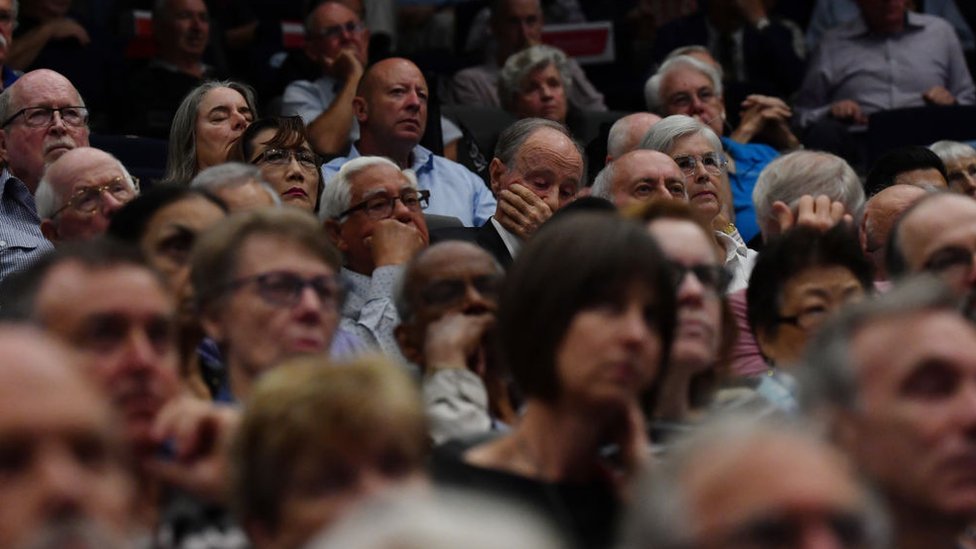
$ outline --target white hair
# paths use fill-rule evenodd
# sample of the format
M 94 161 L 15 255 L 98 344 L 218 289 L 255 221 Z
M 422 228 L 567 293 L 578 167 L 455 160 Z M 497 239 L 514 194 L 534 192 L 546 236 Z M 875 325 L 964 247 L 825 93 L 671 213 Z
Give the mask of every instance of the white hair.
M 49 169 L 45 169 L 44 175 L 42 177 L 35 192 L 34 198 L 38 216 L 42 220 L 47 219 L 51 219 L 55 212 L 61 208 L 68 199 L 55 191 L 49 179 Z M 101 150 L 119 165 L 123 178 L 134 192 L 138 194 L 139 190 L 133 178 L 124 165 L 113 155 Z
M 792 209 L 796 206 L 801 197 L 808 195 L 814 196 L 825 195 L 844 205 L 846 212 L 854 216 L 857 223 L 861 215 L 865 201 L 865 195 L 862 184 L 856 173 L 844 159 L 829 153 L 816 151 L 795 151 L 775 159 L 764 168 L 757 179 L 752 195 L 757 221 L 764 238 L 776 233 L 774 216 L 772 212 L 773 204 L 778 201 L 785 203 Z
M 721 96 L 723 92 L 721 77 L 721 73 L 713 66 L 689 55 L 679 55 L 665 61 L 659 68 L 656 73 L 647 80 L 644 87 L 644 95 L 646 104 L 649 111 L 664 114 L 663 107 L 663 99 L 660 95 L 661 85 L 668 73 L 681 68 L 690 68 L 698 71 L 710 79 L 716 95 Z
M 721 140 L 710 127 L 687 115 L 673 115 L 662 119 L 651 128 L 640 143 L 639 148 L 656 150 L 669 155 L 677 140 L 696 134 L 701 135 L 707 139 L 714 152 L 722 154 L 723 149 Z
M 413 170 L 401 168 L 391 160 L 385 157 L 375 156 L 362 156 L 345 162 L 336 174 L 325 186 L 322 196 L 318 214 L 321 221 L 334 220 L 340 220 L 341 213 L 348 209 L 351 205 L 351 178 L 362 171 L 377 166 L 388 166 L 400 171 L 407 179 L 410 187 L 418 188 L 417 178 Z
M 966 143 L 948 140 L 940 140 L 929 146 L 929 149 L 935 153 L 940 158 L 944 164 L 950 162 L 958 161 L 964 158 L 969 158 L 976 157 L 976 149 Z
M 281 206 L 281 200 L 278 194 L 264 179 L 259 168 L 255 166 L 239 162 L 228 162 L 207 168 L 195 176 L 190 183 L 191 188 L 198 188 L 213 192 L 227 188 L 238 188 L 252 182 L 257 183 L 262 190 L 269 195 L 273 204 L 277 206 Z

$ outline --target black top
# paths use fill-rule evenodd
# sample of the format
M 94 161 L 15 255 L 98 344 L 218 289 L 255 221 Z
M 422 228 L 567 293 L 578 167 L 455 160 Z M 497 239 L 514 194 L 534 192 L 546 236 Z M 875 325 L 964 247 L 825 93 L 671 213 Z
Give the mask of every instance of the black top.
M 517 501 L 536 510 L 570 541 L 574 547 L 585 549 L 603 549 L 614 546 L 617 521 L 620 504 L 611 486 L 603 482 L 583 484 L 542 482 L 504 471 L 482 468 L 465 463 L 462 459 L 463 453 L 468 447 L 449 443 L 435 450 L 431 465 L 431 474 L 436 484 L 470 490 Z

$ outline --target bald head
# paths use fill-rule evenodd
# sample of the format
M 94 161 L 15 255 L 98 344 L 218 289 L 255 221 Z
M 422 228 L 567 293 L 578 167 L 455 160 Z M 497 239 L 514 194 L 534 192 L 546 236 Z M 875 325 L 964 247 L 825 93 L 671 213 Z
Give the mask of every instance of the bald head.
M 925 190 L 917 186 L 911 185 L 898 184 L 887 188 L 872 197 L 866 202 L 861 225 L 860 237 L 862 249 L 874 265 L 876 279 L 885 281 L 888 277 L 885 265 L 885 248 L 891 231 L 897 221 L 908 208 L 926 194 Z
M 9 170 L 27 185 L 31 192 L 35 191 L 45 167 L 70 149 L 88 145 L 87 109 L 62 110 L 68 107 L 83 107 L 84 103 L 75 87 L 65 77 L 54 71 L 42 69 L 25 74 L 0 95 L 0 116 L 5 124 L 0 131 L 0 149 L 7 161 Z M 23 109 L 30 108 L 62 109 L 47 121 L 36 113 L 29 119 Z
M 647 112 L 639 112 L 628 115 L 617 120 L 610 129 L 607 146 L 607 163 L 608 163 L 628 152 L 636 149 L 646 133 L 654 124 L 661 120 L 660 116 Z
M 35 194 L 38 213 L 42 220 L 42 231 L 48 239 L 55 243 L 68 240 L 87 240 L 105 232 L 114 213 L 136 196 L 137 190 L 134 181 L 119 161 L 109 153 L 91 147 L 79 147 L 66 152 L 47 168 Z
M 361 137 L 358 148 L 363 155 L 380 155 L 389 157 L 402 166 L 410 152 L 420 141 L 426 129 L 428 92 L 426 80 L 417 66 L 409 60 L 401 58 L 391 58 L 379 62 L 367 69 L 359 83 L 356 96 L 353 100 L 353 111 L 360 125 Z
M 5 467 L 3 482 L 0 486 L 0 547 L 122 547 L 129 528 L 132 486 L 122 460 L 120 447 L 106 398 L 87 382 L 78 369 L 74 357 L 47 336 L 30 328 L 3 326 L 0 330 L 0 447 L 8 454 L 16 450 L 17 467 Z
M 673 199 L 687 202 L 686 180 L 682 171 L 671 157 L 659 151 L 641 149 L 628 152 L 609 164 L 598 174 L 592 189 L 592 195 L 608 199 L 621 209 L 656 198 Z

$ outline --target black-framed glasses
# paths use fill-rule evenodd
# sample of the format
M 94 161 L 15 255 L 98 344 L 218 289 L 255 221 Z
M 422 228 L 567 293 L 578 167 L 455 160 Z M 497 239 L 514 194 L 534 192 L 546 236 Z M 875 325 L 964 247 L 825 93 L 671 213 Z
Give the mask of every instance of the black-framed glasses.
M 340 213 L 338 217 L 343 218 L 355 212 L 362 210 L 368 218 L 375 220 L 388 218 L 392 215 L 396 201 L 400 200 L 410 211 L 421 211 L 427 208 L 429 204 L 430 191 L 426 190 L 406 189 L 396 196 L 391 196 L 384 194 L 374 196 L 355 205 Z
M 54 113 L 57 112 L 64 123 L 69 126 L 80 127 L 85 126 L 88 121 L 88 109 L 83 106 L 69 106 L 60 108 L 44 107 L 28 107 L 20 110 L 5 120 L 0 126 L 5 128 L 11 124 L 16 118 L 23 117 L 24 123 L 29 127 L 44 127 L 52 124 L 54 120 Z
M 360 32 L 364 30 L 365 26 L 362 22 L 356 21 L 350 21 L 343 24 L 330 26 L 312 31 L 311 36 L 329 39 L 341 37 L 344 32 L 347 33 L 352 34 Z
M 305 149 L 284 149 L 272 148 L 264 151 L 250 162 L 255 165 L 265 163 L 275 165 L 287 165 L 293 158 L 302 166 L 310 168 L 318 168 L 319 164 L 319 157 L 312 151 Z
M 717 95 L 712 87 L 703 87 L 696 91 L 692 92 L 680 92 L 673 95 L 668 101 L 669 106 L 673 109 L 677 109 L 681 110 L 689 108 L 692 104 L 695 96 L 700 103 L 707 103 L 717 98 Z
M 104 195 L 107 191 L 117 202 L 126 203 L 137 195 L 139 187 L 139 180 L 133 176 L 131 186 L 128 180 L 120 176 L 107 183 L 102 185 L 86 187 L 79 190 L 60 208 L 51 215 L 52 219 L 69 208 L 73 208 L 77 213 L 85 215 L 92 215 L 103 203 Z
M 668 262 L 673 274 L 674 285 L 676 289 L 680 287 L 688 273 L 692 273 L 703 286 L 713 291 L 718 295 L 724 295 L 728 288 L 732 280 L 733 276 L 724 266 L 718 265 L 696 264 L 698 265 L 687 266 L 674 262 Z
M 687 176 L 693 176 L 697 171 L 699 161 L 706 172 L 715 175 L 721 175 L 728 163 L 727 159 L 722 154 L 714 152 L 710 152 L 699 156 L 693 155 L 681 155 L 672 157 L 682 171 Z
M 451 306 L 461 301 L 467 293 L 469 285 L 475 289 L 483 298 L 497 303 L 500 294 L 503 277 L 499 274 L 487 274 L 464 279 L 460 278 L 437 280 L 422 288 L 420 292 L 421 297 L 427 305 L 438 306 Z
M 291 308 L 298 304 L 306 287 L 311 288 L 319 300 L 323 308 L 339 308 L 343 295 L 342 286 L 337 276 L 333 275 L 322 275 L 311 277 L 305 277 L 290 271 L 270 271 L 264 273 L 236 279 L 227 286 L 231 289 L 237 289 L 250 284 L 254 285 L 258 296 L 271 305 L 278 307 Z
M 924 262 L 923 267 L 924 270 L 940 276 L 964 276 L 971 272 L 974 264 L 974 257 L 973 252 L 963 247 L 957 246 L 948 246 L 940 249 L 935 252 Z

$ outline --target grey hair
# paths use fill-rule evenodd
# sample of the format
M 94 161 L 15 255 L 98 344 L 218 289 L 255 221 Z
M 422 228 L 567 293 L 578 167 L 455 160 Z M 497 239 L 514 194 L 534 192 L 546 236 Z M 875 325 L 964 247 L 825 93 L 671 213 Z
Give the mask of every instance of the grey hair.
M 46 169 L 41 179 L 35 192 L 35 201 L 38 217 L 43 220 L 46 219 L 52 220 L 54 213 L 63 206 L 65 201 L 62 196 L 55 192 L 49 178 L 50 169 Z M 117 158 L 106 151 L 102 151 L 109 155 L 118 165 L 122 173 L 123 178 L 136 193 L 140 192 L 133 178 L 124 165 Z
M 712 83 L 714 91 L 717 96 L 723 96 L 722 79 L 721 72 L 711 65 L 688 55 L 678 55 L 667 60 L 660 66 L 656 73 L 647 80 L 644 87 L 644 95 L 646 104 L 649 111 L 664 115 L 664 100 L 660 97 L 661 85 L 665 77 L 672 71 L 682 68 L 690 68 L 698 71 L 708 77 Z
M 418 188 L 418 183 L 416 175 L 412 169 L 402 169 L 388 158 L 379 156 L 361 156 L 345 162 L 336 174 L 326 185 L 322 195 L 318 214 L 320 221 L 337 220 L 341 221 L 340 215 L 351 206 L 351 180 L 353 176 L 367 169 L 377 166 L 386 166 L 394 168 L 405 176 L 411 187 Z
M 551 120 L 539 118 L 524 118 L 515 122 L 502 131 L 495 146 L 494 157 L 498 159 L 510 169 L 513 162 L 527 139 L 537 131 L 546 128 L 551 129 L 565 136 L 572 141 L 581 157 L 585 159 L 585 155 L 583 149 L 564 125 Z
M 616 162 L 612 162 L 603 167 L 595 178 L 590 190 L 591 196 L 602 198 L 613 202 L 613 182 Z
M 771 436 L 804 441 L 824 448 L 825 452 L 837 452 L 820 434 L 815 426 L 799 418 L 776 414 L 758 415 L 740 411 L 725 412 L 711 416 L 701 425 L 669 446 L 662 463 L 646 473 L 637 484 L 637 498 L 624 522 L 619 549 L 684 549 L 694 546 L 693 530 L 696 519 L 692 514 L 685 483 L 689 470 L 710 460 L 716 455 L 729 456 L 748 451 Z M 851 481 L 859 484 L 865 495 L 868 547 L 879 549 L 887 546 L 890 535 L 890 525 L 879 500 L 860 479 L 851 474 Z
M 186 185 L 197 174 L 197 151 L 195 129 L 199 106 L 204 96 L 213 89 L 224 88 L 233 89 L 242 95 L 252 113 L 256 113 L 254 90 L 249 85 L 229 80 L 225 81 L 207 81 L 197 86 L 186 95 L 173 117 L 169 137 L 166 173 L 164 183 Z
M 960 311 L 960 305 L 943 282 L 930 275 L 924 274 L 904 280 L 886 293 L 876 294 L 873 298 L 847 306 L 831 317 L 815 335 L 807 347 L 797 369 L 800 405 L 812 418 L 830 410 L 854 410 L 858 404 L 858 389 L 855 375 L 856 367 L 850 354 L 852 342 L 859 332 L 870 324 L 900 316 L 907 316 L 932 311 Z
M 502 107 L 507 110 L 512 110 L 517 95 L 521 90 L 523 81 L 533 72 L 553 65 L 559 73 L 567 95 L 571 86 L 571 81 L 568 58 L 563 52 L 556 48 L 544 45 L 536 45 L 527 48 L 509 57 L 500 71 L 498 81 L 498 93 Z
M 640 143 L 639 148 L 659 151 L 669 155 L 678 140 L 690 136 L 698 134 L 706 138 L 712 147 L 713 151 L 721 154 L 723 150 L 722 143 L 720 139 L 710 127 L 687 115 L 673 115 L 662 119 L 651 128 Z
M 483 494 L 446 489 L 436 494 L 419 493 L 415 490 L 401 490 L 371 500 L 311 541 L 306 549 L 342 549 L 352 547 L 360 549 L 382 549 L 393 547 L 404 549 L 453 549 L 459 547 L 470 549 L 490 549 L 501 547 L 516 549 L 559 549 L 565 547 L 561 539 L 535 511 L 514 503 Z
M 976 157 L 976 149 L 966 143 L 948 140 L 940 140 L 929 146 L 929 149 L 935 153 L 944 163 L 957 161 L 969 157 Z
M 765 239 L 774 233 L 775 219 L 772 211 L 774 202 L 781 201 L 793 208 L 803 195 L 827 195 L 831 200 L 841 202 L 848 213 L 855 217 L 855 222 L 860 219 L 865 201 L 865 193 L 861 182 L 856 173 L 844 159 L 829 153 L 816 151 L 796 151 L 774 159 L 764 168 L 757 179 L 752 195 L 757 222 Z
M 197 188 L 213 192 L 226 188 L 235 188 L 243 186 L 253 181 L 259 185 L 263 191 L 267 193 L 275 206 L 281 206 L 280 196 L 265 180 L 259 168 L 253 165 L 237 162 L 228 162 L 223 164 L 212 166 L 203 170 L 191 180 L 190 187 Z

